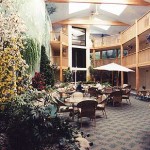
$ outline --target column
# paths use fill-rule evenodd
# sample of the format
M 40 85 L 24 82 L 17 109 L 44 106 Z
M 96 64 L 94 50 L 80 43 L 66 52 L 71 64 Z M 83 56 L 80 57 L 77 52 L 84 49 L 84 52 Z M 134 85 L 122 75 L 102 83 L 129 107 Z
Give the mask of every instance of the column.
M 139 88 L 139 82 L 140 78 L 139 73 L 138 61 L 139 57 L 139 41 L 138 30 L 137 19 L 135 23 L 136 25 L 136 89 L 138 92 Z

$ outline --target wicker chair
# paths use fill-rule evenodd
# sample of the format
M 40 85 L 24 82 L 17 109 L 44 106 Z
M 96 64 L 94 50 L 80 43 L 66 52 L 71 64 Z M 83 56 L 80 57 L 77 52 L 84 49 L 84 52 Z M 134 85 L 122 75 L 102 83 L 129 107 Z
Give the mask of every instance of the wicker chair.
M 101 110 L 103 114 L 103 116 L 104 114 L 107 119 L 107 115 L 105 109 L 105 108 L 107 101 L 107 96 L 106 95 L 102 95 L 98 97 L 97 102 L 98 100 L 97 110 Z
M 77 106 L 79 109 L 78 119 L 79 118 L 81 118 L 81 128 L 82 126 L 82 117 L 87 117 L 91 119 L 92 120 L 94 120 L 95 127 L 96 125 L 96 116 L 95 115 L 98 102 L 94 100 L 86 100 L 79 102 L 77 105 Z
M 127 103 L 131 104 L 130 97 L 129 99 L 131 90 L 129 89 L 123 89 L 122 92 L 122 101 L 124 98 L 127 102 Z
M 90 87 L 88 90 L 88 92 L 90 95 L 90 97 L 96 97 L 97 99 L 98 95 L 98 89 L 94 87 Z
M 73 112 L 73 107 L 70 106 L 65 104 L 62 100 L 60 100 L 57 98 L 55 98 L 55 99 L 57 103 L 57 111 L 58 113 L 67 112 Z
M 122 91 L 120 90 L 118 91 L 113 91 L 110 95 L 109 97 L 112 102 L 113 102 L 113 106 L 115 106 L 115 103 L 120 103 L 122 106 Z

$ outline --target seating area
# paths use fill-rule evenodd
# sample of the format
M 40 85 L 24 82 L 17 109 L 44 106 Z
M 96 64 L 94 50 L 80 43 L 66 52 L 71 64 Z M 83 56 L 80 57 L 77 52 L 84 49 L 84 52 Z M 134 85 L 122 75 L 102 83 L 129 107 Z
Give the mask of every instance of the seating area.
M 150 150 L 150 78 L 150 0 L 129 0 L 121 1 L 93 0 L 16 0 L 0 0 L 0 90 L 0 150 Z
M 123 97 L 122 94 L 121 96 L 120 91 L 111 92 L 113 93 L 110 97 L 114 100 L 112 105 L 109 104 L 109 97 L 105 95 L 99 95 L 98 99 L 94 103 L 94 100 L 84 100 L 80 102 L 77 104 L 77 108 L 79 108 L 78 118 L 75 119 L 72 123 L 72 124 L 76 124 L 80 125 L 82 131 L 90 134 L 89 140 L 94 142 L 94 143 L 91 149 L 94 150 L 111 150 L 109 149 L 118 150 L 128 149 L 131 150 L 143 150 L 150 149 L 149 141 L 150 133 L 150 125 L 149 127 L 150 120 L 149 113 L 150 111 L 149 102 L 137 99 L 136 100 L 134 95 L 129 95 L 130 91 L 128 87 L 126 93 L 124 90 Z M 120 103 L 120 99 L 121 101 L 121 105 L 114 105 L 115 101 Z M 64 116 L 67 117 L 66 113 Z

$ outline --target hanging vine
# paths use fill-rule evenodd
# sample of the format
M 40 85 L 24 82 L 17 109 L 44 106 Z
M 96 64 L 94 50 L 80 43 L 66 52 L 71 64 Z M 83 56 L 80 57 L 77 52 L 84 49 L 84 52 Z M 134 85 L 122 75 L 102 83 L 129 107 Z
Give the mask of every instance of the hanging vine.
M 23 58 L 29 66 L 28 71 L 30 73 L 35 70 L 36 65 L 40 55 L 40 47 L 38 42 L 32 39 L 28 38 L 27 38 L 24 43 L 24 47 L 25 47 L 24 51 L 22 52 Z

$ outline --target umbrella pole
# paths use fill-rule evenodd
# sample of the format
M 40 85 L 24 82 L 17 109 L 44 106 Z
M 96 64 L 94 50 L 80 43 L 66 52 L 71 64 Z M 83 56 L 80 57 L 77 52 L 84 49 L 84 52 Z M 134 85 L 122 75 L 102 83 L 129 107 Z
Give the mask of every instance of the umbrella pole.
M 117 79 L 117 86 L 118 88 L 119 80 L 119 72 L 118 70 Z
M 112 87 L 113 85 L 113 70 L 112 72 Z
M 102 83 L 102 79 L 103 71 L 101 71 L 101 85 Z

